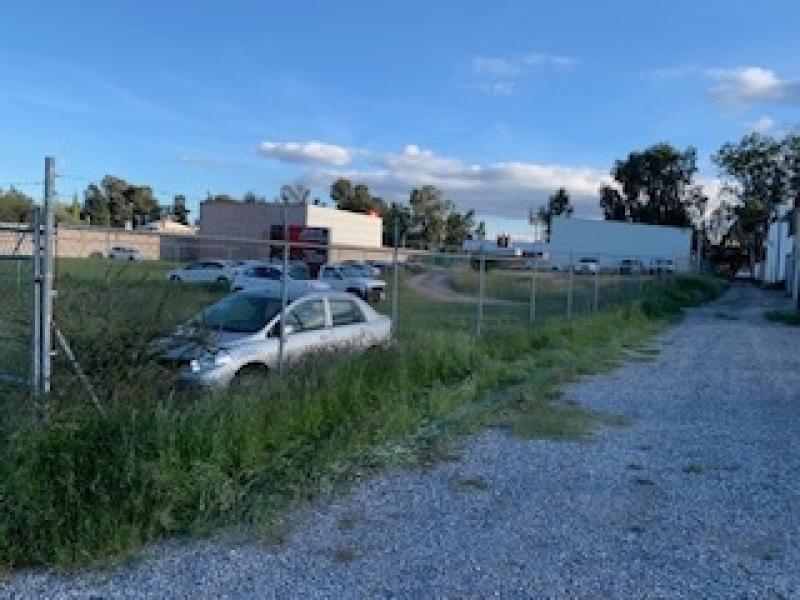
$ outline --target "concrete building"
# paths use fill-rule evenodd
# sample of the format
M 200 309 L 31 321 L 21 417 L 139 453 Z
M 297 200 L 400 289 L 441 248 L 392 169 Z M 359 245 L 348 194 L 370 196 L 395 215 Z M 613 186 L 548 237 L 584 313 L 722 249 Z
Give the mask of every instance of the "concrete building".
M 550 234 L 550 243 L 546 245 L 552 262 L 566 265 L 570 259 L 577 260 L 581 258 L 596 258 L 601 267 L 615 268 L 623 258 L 641 260 L 647 267 L 652 260 L 668 259 L 673 261 L 677 269 L 686 270 L 690 266 L 692 247 L 692 228 L 685 228 L 602 220 L 595 220 L 556 216 L 552 218 Z
M 269 240 L 272 227 L 282 226 L 284 205 L 276 203 L 251 203 L 209 202 L 200 203 L 199 235 L 204 236 L 243 238 L 258 240 Z M 323 228 L 328 230 L 328 240 L 331 245 L 344 245 L 368 248 L 380 248 L 382 244 L 382 219 L 377 216 L 368 215 L 308 204 L 292 204 L 287 207 L 289 225 L 310 228 Z
M 793 279 L 793 272 L 794 230 L 793 226 L 794 212 L 788 203 L 777 208 L 776 214 L 770 222 L 764 242 L 764 262 L 757 265 L 757 278 L 765 283 L 774 284 L 785 282 L 791 284 Z M 792 289 L 790 285 L 786 289 Z

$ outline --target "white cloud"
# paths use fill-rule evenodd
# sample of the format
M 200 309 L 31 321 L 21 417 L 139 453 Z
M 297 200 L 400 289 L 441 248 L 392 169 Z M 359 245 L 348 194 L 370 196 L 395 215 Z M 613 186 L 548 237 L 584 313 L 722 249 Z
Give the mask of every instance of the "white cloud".
M 781 103 L 791 103 L 800 102 L 800 80 L 781 79 L 773 70 L 755 66 L 747 66 L 730 69 L 712 69 L 707 72 L 708 76 L 717 82 L 710 90 L 713 97 L 724 104 L 737 105 L 745 105 L 764 102 Z
M 776 127 L 776 122 L 771 118 L 767 116 L 763 116 L 755 121 L 747 124 L 747 129 L 753 132 L 758 133 L 764 134 L 772 130 Z
M 531 71 L 546 69 L 563 69 L 573 66 L 577 62 L 573 57 L 543 53 L 528 53 L 523 55 L 512 57 L 497 57 L 477 56 L 472 59 L 471 64 L 472 73 L 479 80 L 472 86 L 486 93 L 495 96 L 508 96 L 516 93 L 518 80 Z
M 320 169 L 307 174 L 305 178 L 308 183 L 325 189 L 336 178 L 343 177 L 368 184 L 375 193 L 391 200 L 407 201 L 411 188 L 432 183 L 440 188 L 463 209 L 474 208 L 479 214 L 521 218 L 526 218 L 529 208 L 540 206 L 557 187 L 564 186 L 571 194 L 578 213 L 587 216 L 595 216 L 599 213 L 597 191 L 602 184 L 611 182 L 609 176 L 603 171 L 591 168 L 541 164 L 514 161 L 483 164 L 470 164 L 455 158 L 441 156 L 412 144 L 407 146 L 400 152 L 373 156 L 363 168 L 345 169 Z
M 260 144 L 258 151 L 263 156 L 285 162 L 312 164 L 320 164 L 336 166 L 343 166 L 349 164 L 353 158 L 353 152 L 347 147 L 312 140 L 308 142 L 279 142 L 265 141 Z

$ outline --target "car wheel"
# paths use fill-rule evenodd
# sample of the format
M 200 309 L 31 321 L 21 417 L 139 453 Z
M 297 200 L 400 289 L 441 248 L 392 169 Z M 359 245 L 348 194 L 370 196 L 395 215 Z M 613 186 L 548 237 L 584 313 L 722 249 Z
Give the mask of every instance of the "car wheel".
M 239 369 L 231 382 L 230 387 L 233 391 L 254 386 L 262 383 L 268 371 L 267 366 L 260 364 L 248 364 Z
M 218 277 L 216 281 L 218 283 L 216 284 L 225 285 L 230 285 L 230 281 L 225 277 Z
M 176 282 L 180 282 L 181 280 L 181 278 L 177 275 L 171 275 L 170 277 L 170 281 Z

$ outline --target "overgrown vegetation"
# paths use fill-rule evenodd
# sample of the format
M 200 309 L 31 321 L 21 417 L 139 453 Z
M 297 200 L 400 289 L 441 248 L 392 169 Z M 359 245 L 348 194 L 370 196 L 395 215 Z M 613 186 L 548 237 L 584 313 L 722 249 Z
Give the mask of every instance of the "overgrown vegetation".
M 765 318 L 773 322 L 782 323 L 786 325 L 800 327 L 800 313 L 780 310 L 771 310 L 764 314 Z
M 562 438 L 584 437 L 597 422 L 597 416 L 552 400 L 560 384 L 575 377 L 607 368 L 661 327 L 663 317 L 673 317 L 684 306 L 712 298 L 721 288 L 719 283 L 694 277 L 678 278 L 669 290 L 653 290 L 647 300 L 568 322 L 554 320 L 533 329 L 496 322 L 479 341 L 466 332 L 430 324 L 404 328 L 396 344 L 360 355 L 324 357 L 240 391 L 187 398 L 175 395 L 154 367 L 137 357 L 156 324 L 168 329 L 218 292 L 212 289 L 189 291 L 135 279 L 112 286 L 74 273 L 70 296 L 62 298 L 60 318 L 84 356 L 92 353 L 91 372 L 108 374 L 95 379 L 105 405 L 102 415 L 83 400 L 84 394 L 64 372 L 55 393 L 49 425 L 34 419 L 24 399 L 9 396 L 3 406 L 0 433 L 0 562 L 5 567 L 29 564 L 76 564 L 123 554 L 159 536 L 177 533 L 204 533 L 222 525 L 243 523 L 268 532 L 288 509 L 382 464 L 431 459 L 449 436 L 487 425 L 507 425 L 518 434 Z M 134 311 L 146 292 L 153 307 Z

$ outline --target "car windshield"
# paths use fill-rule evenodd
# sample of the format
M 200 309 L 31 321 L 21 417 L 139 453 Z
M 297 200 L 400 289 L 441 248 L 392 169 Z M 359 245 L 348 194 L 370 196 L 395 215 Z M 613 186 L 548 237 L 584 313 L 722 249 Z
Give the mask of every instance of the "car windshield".
M 245 294 L 235 294 L 220 301 L 206 309 L 200 316 L 198 320 L 207 328 L 235 333 L 254 333 L 264 328 L 268 322 L 281 311 L 281 299 Z

